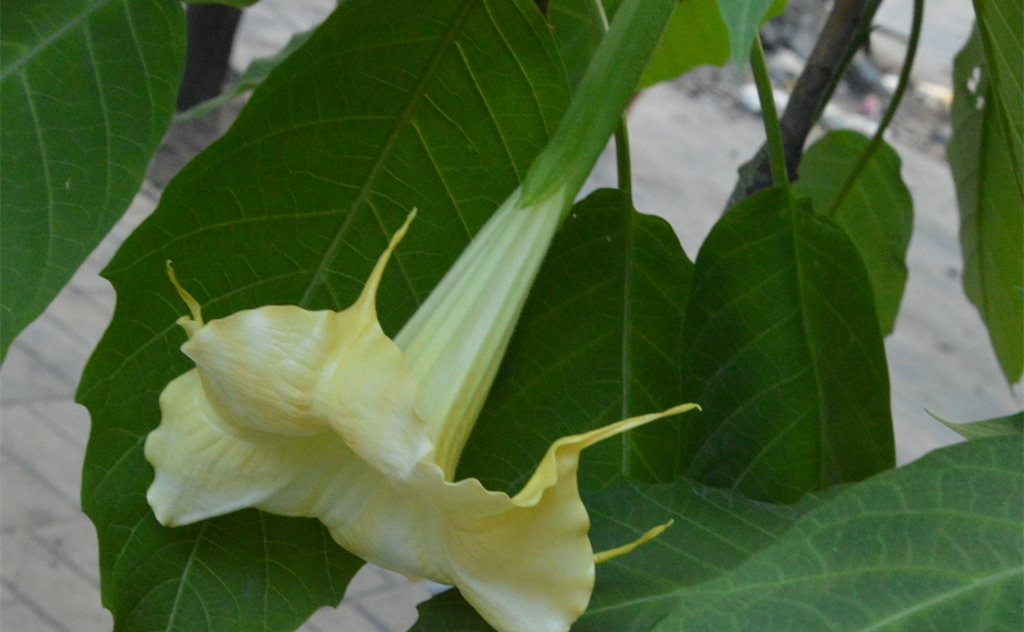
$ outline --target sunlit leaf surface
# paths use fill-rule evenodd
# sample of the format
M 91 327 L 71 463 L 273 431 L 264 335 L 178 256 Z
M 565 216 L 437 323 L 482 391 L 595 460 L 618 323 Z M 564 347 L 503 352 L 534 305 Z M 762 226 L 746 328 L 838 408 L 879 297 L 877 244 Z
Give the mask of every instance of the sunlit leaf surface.
M 778 502 L 793 501 L 808 491 L 861 479 L 895 465 L 887 367 L 868 277 L 855 246 L 840 227 L 812 209 L 807 199 L 794 201 L 780 189 L 759 193 L 730 211 L 713 228 L 696 259 L 684 330 L 683 357 L 684 400 L 698 402 L 705 411 L 681 424 L 681 471 L 710 485 L 736 488 L 757 499 Z
M 656 51 L 643 74 L 638 89 L 678 77 L 700 65 L 723 65 L 730 57 L 730 34 L 721 16 L 718 0 L 689 0 L 679 3 Z M 583 77 L 590 59 L 604 35 L 604 28 L 595 3 L 573 0 L 552 0 L 549 5 L 548 17 L 572 87 Z M 606 17 L 611 19 L 622 0 L 605 0 L 602 4 Z
M 848 175 L 858 164 L 870 140 L 858 133 L 850 131 L 831 132 L 808 148 L 800 164 L 799 179 L 794 185 L 795 193 L 811 198 L 817 210 L 826 214 L 845 230 L 862 256 L 870 278 L 882 334 L 887 336 L 893 329 L 907 279 L 906 255 L 913 227 L 913 204 L 910 193 L 902 179 L 900 158 L 884 140 L 873 154 L 838 205 L 835 197 L 841 193 Z
M 180 3 L 175 0 L 68 0 L 12 1 L 0 4 L 3 40 L 0 44 L 0 130 L 0 273 L 3 279 L 3 295 L 0 304 L 0 359 L 15 336 L 40 314 L 126 210 L 141 185 L 148 164 L 170 122 L 184 61 L 184 21 Z
M 976 30 L 963 50 L 957 55 L 954 65 L 954 99 L 952 107 L 953 132 L 947 152 L 956 185 L 960 216 L 960 239 L 964 260 L 963 284 L 967 296 L 978 309 L 985 323 L 1004 374 L 1011 383 L 1018 381 L 1024 370 L 1024 302 L 1020 290 L 1024 285 L 1024 193 L 1014 172 L 1014 160 L 1008 141 L 1008 131 L 1000 115 L 991 73 L 985 57 L 980 36 Z
M 104 604 L 113 611 L 118 631 L 164 630 L 185 632 L 293 630 L 321 605 L 336 605 L 360 561 L 340 549 L 316 521 L 282 518 L 248 510 L 183 528 L 162 528 L 143 497 L 153 475 L 142 454 L 145 435 L 160 421 L 156 398 L 168 382 L 191 366 L 178 349 L 186 336 L 173 322 L 187 310 L 164 273 L 164 260 L 173 259 L 179 281 L 199 300 L 208 319 L 266 304 L 296 304 L 311 309 L 342 309 L 352 302 L 389 237 L 414 206 L 420 212 L 383 279 L 378 305 L 385 332 L 393 335 L 442 276 L 469 239 L 512 190 L 559 120 L 567 99 L 564 75 L 546 27 L 532 2 L 505 0 L 448 0 L 429 4 L 348 0 L 259 87 L 229 133 L 193 161 L 167 186 L 158 209 L 126 242 L 104 273 L 118 290 L 115 318 L 85 371 L 77 398 L 89 408 L 93 421 L 83 477 L 83 507 L 97 526 Z
M 554 242 L 527 303 L 497 379 L 460 462 L 460 476 L 478 476 L 489 488 L 518 491 L 553 440 L 635 415 L 680 404 L 678 347 L 682 332 L 682 320 L 692 267 L 670 226 L 663 219 L 635 212 L 621 191 L 601 189 L 577 205 Z M 675 423 L 659 422 L 617 441 L 607 441 L 588 449 L 581 459 L 580 483 L 582 488 L 602 487 L 626 474 L 646 478 L 672 476 L 678 455 L 664 449 L 666 432 L 675 442 Z
M 678 5 L 657 52 L 649 64 L 641 80 L 642 87 L 676 78 L 701 65 L 724 65 L 730 58 L 730 34 L 722 18 L 717 0 L 688 0 Z

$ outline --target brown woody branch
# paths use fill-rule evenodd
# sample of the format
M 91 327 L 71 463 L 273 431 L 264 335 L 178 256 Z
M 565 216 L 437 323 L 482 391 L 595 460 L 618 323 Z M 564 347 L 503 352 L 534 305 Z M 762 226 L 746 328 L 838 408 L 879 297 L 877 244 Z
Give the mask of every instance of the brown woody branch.
M 831 94 L 831 89 L 852 53 L 851 47 L 858 45 L 856 36 L 861 26 L 869 0 L 836 0 L 806 64 L 794 87 L 780 122 L 788 174 L 791 181 L 795 180 L 807 138 Z M 728 202 L 728 209 L 758 191 L 771 187 L 770 167 L 766 149 L 763 145 L 757 155 L 740 169 L 740 178 Z

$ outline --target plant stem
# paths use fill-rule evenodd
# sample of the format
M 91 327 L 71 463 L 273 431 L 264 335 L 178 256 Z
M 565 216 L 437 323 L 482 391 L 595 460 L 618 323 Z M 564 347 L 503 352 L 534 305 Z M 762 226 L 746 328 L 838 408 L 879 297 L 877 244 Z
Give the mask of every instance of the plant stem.
M 590 19 L 599 22 L 602 28 L 602 32 L 607 33 L 610 27 L 606 12 L 602 0 L 591 0 L 588 5 L 590 12 Z
M 619 125 L 615 132 L 615 141 L 618 187 L 627 197 L 630 201 L 632 200 L 631 185 L 631 164 L 627 126 L 624 116 L 620 121 Z
M 878 0 L 836 0 L 804 69 L 794 87 L 780 122 L 789 173 L 796 176 L 808 134 L 818 119 L 839 78 L 852 58 L 852 51 L 862 42 L 858 35 L 862 30 L 863 20 L 872 18 Z M 763 149 L 740 170 L 741 176 L 727 204 L 727 208 L 731 208 L 753 193 L 769 186 L 771 181 L 767 154 Z
M 845 65 L 852 57 L 851 48 L 861 43 L 856 36 L 861 29 L 868 0 L 838 0 L 833 8 L 811 53 L 804 71 L 798 79 L 781 120 L 787 153 L 787 163 L 791 174 L 796 174 L 807 136 L 819 117 Z
M 862 154 L 855 167 L 850 171 L 845 180 L 842 187 L 830 203 L 825 215 L 832 217 L 845 199 L 862 172 L 883 140 L 884 133 L 893 119 L 897 111 L 906 90 L 909 85 L 911 72 L 917 49 L 923 21 L 924 0 L 914 0 L 912 24 L 906 54 L 897 85 L 885 114 L 872 138 Z
M 775 104 L 773 91 L 770 78 L 768 73 L 760 37 L 756 37 L 751 50 L 750 61 L 760 103 L 762 118 L 764 122 L 767 139 L 767 143 L 773 186 L 778 187 L 788 187 L 789 183 L 781 129 Z
M 477 233 L 452 267 L 393 340 L 404 354 L 404 360 L 420 391 L 430 395 L 417 398 L 417 412 L 428 423 L 436 452 L 432 458 L 443 470 L 447 479 L 452 481 L 460 454 L 484 403 L 532 284 L 560 222 L 564 206 L 563 197 L 557 193 L 536 207 L 522 207 L 517 189 Z
M 632 202 L 631 185 L 631 165 L 627 123 L 623 114 L 615 133 L 615 143 L 618 187 Z M 610 28 L 602 0 L 593 0 L 589 5 L 591 12 L 591 19 L 599 23 L 604 33 L 608 32 Z
M 431 396 L 417 399 L 417 412 L 429 423 L 436 451 L 433 458 L 451 481 L 461 452 L 488 393 L 530 289 L 554 235 L 612 133 L 621 122 L 622 112 L 634 91 L 643 70 L 673 12 L 677 0 L 626 0 L 591 62 L 557 131 L 531 166 L 520 188 L 513 192 L 476 235 L 451 268 L 394 339 L 421 391 Z M 628 175 L 628 159 L 622 164 Z
M 623 110 L 633 95 L 646 64 L 656 48 L 677 4 L 676 0 L 625 0 L 616 13 L 608 32 L 595 53 L 564 117 L 548 144 L 533 162 L 523 182 L 522 206 L 529 206 L 546 198 L 558 190 L 564 190 L 568 197 L 566 211 L 621 120 Z

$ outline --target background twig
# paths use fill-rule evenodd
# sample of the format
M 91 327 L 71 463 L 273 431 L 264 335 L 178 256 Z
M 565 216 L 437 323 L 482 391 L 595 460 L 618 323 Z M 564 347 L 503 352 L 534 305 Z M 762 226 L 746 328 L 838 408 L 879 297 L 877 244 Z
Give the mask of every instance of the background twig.
M 857 36 L 861 31 L 864 20 L 873 18 L 874 10 L 865 10 L 870 3 L 872 9 L 878 5 L 872 0 L 837 0 L 825 23 L 804 69 L 796 83 L 780 121 L 787 168 L 790 180 L 795 179 L 808 134 L 817 120 L 835 85 L 861 41 Z M 726 207 L 731 208 L 753 193 L 771 186 L 771 171 L 766 149 L 763 145 L 753 159 L 741 167 L 739 180 Z

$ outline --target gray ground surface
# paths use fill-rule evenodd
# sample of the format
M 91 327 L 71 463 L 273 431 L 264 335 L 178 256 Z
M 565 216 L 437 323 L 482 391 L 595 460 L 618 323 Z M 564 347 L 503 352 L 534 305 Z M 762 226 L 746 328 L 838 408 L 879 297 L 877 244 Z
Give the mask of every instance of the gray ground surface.
M 163 185 L 180 163 L 203 143 L 194 134 L 224 125 L 224 119 L 176 128 L 129 213 L 42 317 L 17 339 L 1 371 L 3 420 L 0 468 L 0 582 L 0 628 L 5 632 L 103 632 L 112 629 L 111 616 L 100 606 L 95 533 L 78 502 L 80 473 L 89 423 L 87 411 L 73 403 L 73 392 L 87 358 L 109 320 L 115 299 L 111 287 L 96 275 L 128 233 L 152 210 Z M 925 413 L 925 408 L 947 419 L 966 421 L 1010 413 L 1021 408 L 1021 385 L 1011 390 L 1002 378 L 980 318 L 961 292 L 956 203 L 949 171 L 942 158 L 942 141 L 949 133 L 942 106 L 924 92 L 913 95 L 891 138 L 903 161 L 903 174 L 912 192 L 917 215 L 908 260 L 910 277 L 895 333 L 886 340 L 900 460 L 904 463 L 957 438 Z M 764 137 L 759 118 L 742 108 L 740 93 L 745 80 L 730 70 L 698 73 L 688 79 L 651 88 L 634 103 L 629 116 L 634 167 L 636 205 L 641 211 L 662 215 L 672 223 L 686 252 L 693 258 L 720 212 L 734 183 L 736 169 Z M 302 629 L 362 632 L 406 629 L 414 618 L 413 604 L 426 595 L 426 588 L 377 569 L 363 571 L 340 608 L 323 610 Z M 266 0 L 247 13 L 234 62 L 241 69 L 251 58 L 269 54 L 286 41 L 289 32 L 315 23 L 331 3 L 319 0 L 300 6 Z M 952 54 L 960 47 L 970 27 L 970 3 L 942 0 L 931 4 L 915 79 L 948 88 Z M 902 55 L 899 34 L 908 30 L 911 0 L 886 0 L 880 16 L 888 34 L 875 47 L 883 69 L 895 70 Z M 607 154 L 598 164 L 589 187 L 614 183 L 614 163 Z M 856 115 L 856 97 L 846 99 L 850 115 Z

